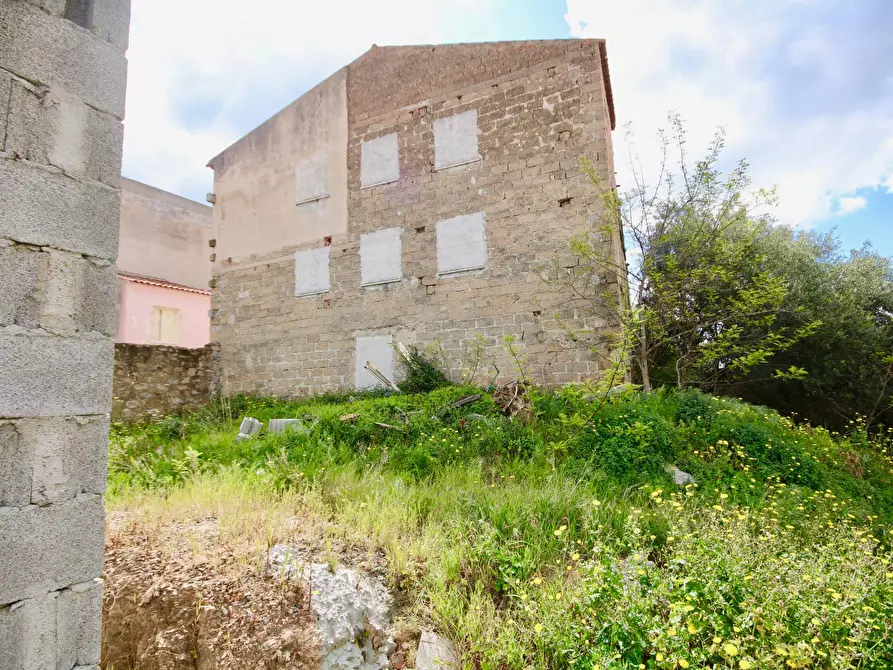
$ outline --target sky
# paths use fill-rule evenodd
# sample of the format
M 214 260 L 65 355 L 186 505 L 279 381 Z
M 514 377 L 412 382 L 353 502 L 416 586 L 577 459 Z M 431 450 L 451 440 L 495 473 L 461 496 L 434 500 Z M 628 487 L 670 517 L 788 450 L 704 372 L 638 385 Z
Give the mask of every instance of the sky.
M 893 257 L 893 38 L 893 0 L 520 0 L 327 0 L 321 3 L 292 0 L 133 0 L 123 172 L 127 176 L 199 201 L 212 189 L 212 173 L 206 161 L 373 45 L 590 37 L 606 39 L 617 118 L 614 140 L 619 184 L 630 183 L 629 155 L 637 157 L 647 175 L 654 174 L 658 154 L 656 136 L 670 111 L 680 113 L 688 130 L 688 149 L 695 155 L 704 150 L 718 127 L 725 129 L 727 166 L 744 157 L 750 164 L 755 187 L 778 187 L 776 215 L 784 224 L 837 233 L 846 249 L 859 248 L 867 241 L 881 254 Z

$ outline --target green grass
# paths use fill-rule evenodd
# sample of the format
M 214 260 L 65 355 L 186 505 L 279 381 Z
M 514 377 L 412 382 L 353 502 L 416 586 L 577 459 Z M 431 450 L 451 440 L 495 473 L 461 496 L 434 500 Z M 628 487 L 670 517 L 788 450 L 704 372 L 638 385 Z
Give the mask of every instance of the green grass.
M 451 404 L 478 389 L 450 387 L 419 395 L 330 397 L 295 403 L 240 398 L 199 413 L 139 427 L 114 426 L 110 454 L 110 503 L 138 504 L 191 490 L 214 490 L 208 482 L 237 480 L 242 488 L 269 491 L 321 516 L 344 538 L 363 538 L 386 551 L 392 588 L 402 596 L 404 622 L 433 624 L 458 643 L 466 668 L 880 668 L 893 667 L 893 570 L 890 557 L 893 486 L 890 435 L 870 438 L 856 425 L 847 437 L 794 424 L 768 410 L 692 392 L 629 393 L 597 408 L 579 388 L 534 396 L 535 420 L 527 426 L 501 415 L 489 396 L 456 410 Z M 241 415 L 262 419 L 300 417 L 308 430 L 234 442 Z M 698 485 L 676 488 L 663 470 L 669 462 L 695 475 Z M 344 414 L 359 414 L 354 421 L 340 421 Z

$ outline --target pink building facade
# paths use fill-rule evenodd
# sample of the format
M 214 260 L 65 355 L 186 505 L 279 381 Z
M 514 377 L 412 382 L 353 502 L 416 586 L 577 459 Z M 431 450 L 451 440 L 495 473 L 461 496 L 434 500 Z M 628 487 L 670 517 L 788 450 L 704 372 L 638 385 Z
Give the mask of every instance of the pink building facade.
M 121 223 L 117 267 L 118 271 L 117 342 L 135 344 L 161 344 L 186 348 L 204 347 L 210 340 L 210 290 L 211 266 L 209 245 L 211 233 L 211 208 L 207 206 L 122 177 Z

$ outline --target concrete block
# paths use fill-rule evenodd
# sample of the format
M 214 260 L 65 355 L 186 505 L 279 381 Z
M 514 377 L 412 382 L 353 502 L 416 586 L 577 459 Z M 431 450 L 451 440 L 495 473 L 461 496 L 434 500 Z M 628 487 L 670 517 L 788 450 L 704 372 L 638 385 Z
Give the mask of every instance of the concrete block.
M 399 179 L 399 162 L 398 139 L 397 132 L 368 141 L 361 144 L 361 165 L 360 178 L 362 187 L 368 187 L 390 183 Z
M 48 245 L 111 260 L 116 258 L 119 226 L 119 192 L 94 184 L 86 184 L 48 170 L 14 161 L 0 159 L 0 235 L 21 242 L 39 245 Z
M 17 325 L 26 328 L 36 328 L 39 324 L 38 281 L 39 268 L 42 255 L 38 249 L 15 244 L 8 241 L 0 240 L 0 326 Z
M 86 262 L 81 255 L 52 249 L 41 254 L 42 258 L 37 284 L 41 287 L 40 303 L 40 326 L 50 333 L 70 336 L 77 333 L 77 307 L 84 288 L 84 271 Z
M 390 335 L 380 335 L 378 336 L 361 336 L 356 338 L 355 353 L 355 388 L 360 389 L 379 387 L 383 384 L 365 367 L 366 361 L 370 362 L 391 381 L 395 381 L 394 370 L 394 361 L 392 339 Z
M 360 242 L 361 285 L 373 285 L 396 281 L 400 281 L 402 277 L 401 228 L 389 228 L 362 235 Z
M 97 579 L 86 583 L 78 584 L 59 592 L 56 603 L 56 667 L 65 669 L 75 666 L 97 665 L 100 661 L 102 604 L 103 588 L 102 581 Z
M 106 447 L 108 440 L 109 419 L 103 415 L 93 417 L 24 419 L 15 422 L 18 438 L 20 455 L 29 466 L 27 475 L 30 482 L 30 503 L 40 505 L 58 502 L 72 498 L 81 493 L 103 494 L 105 490 L 106 480 Z
M 65 16 L 66 0 L 25 0 L 35 6 L 40 8 L 46 12 L 57 18 L 61 18 Z
M 47 146 L 51 135 L 51 114 L 43 105 L 51 105 L 51 101 L 48 97 L 49 89 L 42 87 L 36 87 L 24 81 L 13 79 L 10 85 L 9 110 L 5 146 L 5 151 L 13 154 L 22 159 L 43 164 L 48 164 Z
M 5 139 L 7 135 L 7 125 L 9 113 L 9 106 L 11 94 L 12 77 L 6 71 L 0 70 L 0 151 L 5 151 Z
M 77 307 L 77 324 L 80 332 L 95 332 L 112 337 L 116 334 L 116 320 L 117 289 L 116 268 L 114 262 L 103 260 L 84 259 L 83 263 L 84 267 L 84 287 L 79 296 L 79 303 Z
M 0 417 L 25 417 L 102 414 L 107 413 L 111 405 L 114 343 L 110 338 L 95 336 L 63 338 L 22 330 L 13 326 L 0 330 Z
M 303 423 L 298 419 L 270 419 L 268 426 L 268 433 L 283 433 L 290 429 L 300 431 L 303 427 Z
M 238 442 L 246 440 L 253 436 L 259 434 L 263 426 L 263 423 L 256 419 L 251 417 L 244 417 L 240 426 L 239 432 L 236 438 Z
M 94 179 L 115 188 L 119 188 L 121 173 L 123 138 L 123 124 L 113 116 L 88 108 L 85 143 L 87 160 L 85 175 L 89 178 Z
M 437 253 L 438 275 L 450 274 L 483 269 L 487 263 L 487 248 L 485 232 L 485 217 L 483 211 L 474 214 L 464 215 L 437 222 Z
M 93 25 L 93 32 L 122 51 L 126 51 L 129 44 L 129 32 L 131 8 L 131 0 L 96 0 L 94 4 Z
M 0 421 L 0 507 L 9 506 L 24 506 L 30 504 L 31 482 L 31 465 L 21 441 L 16 425 L 9 421 Z
M 54 592 L 19 601 L 7 606 L 0 606 L 0 670 L 56 670 L 56 607 L 57 593 Z
M 51 591 L 92 580 L 101 574 L 103 565 L 104 533 L 104 514 L 102 497 L 97 495 L 83 495 L 70 500 L 42 507 L 33 505 L 21 508 L 8 507 L 0 508 L 0 605 L 38 596 Z
M 7 1 L 0 4 L 0 61 L 5 69 L 26 80 L 52 88 L 63 87 L 92 107 L 109 113 L 123 119 L 126 82 L 126 61 L 122 50 L 102 40 L 71 22 L 57 19 L 29 3 Z
M 477 126 L 477 110 L 469 111 L 435 120 L 433 124 L 435 144 L 435 169 L 441 169 L 474 161 L 481 159 L 478 149 Z

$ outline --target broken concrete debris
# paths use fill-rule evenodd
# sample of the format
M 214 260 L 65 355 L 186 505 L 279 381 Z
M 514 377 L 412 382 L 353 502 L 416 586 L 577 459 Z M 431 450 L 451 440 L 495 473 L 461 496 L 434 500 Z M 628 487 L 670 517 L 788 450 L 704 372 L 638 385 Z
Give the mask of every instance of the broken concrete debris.
M 458 667 L 456 655 L 452 645 L 449 641 L 428 630 L 422 633 L 416 658 L 416 670 L 453 670 Z
M 309 584 L 310 592 L 310 606 L 316 617 L 322 644 L 321 670 L 383 670 L 390 667 L 389 657 L 397 648 L 390 631 L 391 596 L 386 587 L 372 576 L 351 569 L 320 563 L 299 566 L 295 550 L 287 545 L 276 545 L 267 552 L 268 565 L 275 574 L 291 578 L 298 575 Z
M 245 417 L 242 421 L 240 426 L 239 433 L 236 438 L 236 441 L 240 442 L 248 439 L 258 434 L 261 430 L 263 426 L 262 422 L 252 417 Z
M 691 484 L 695 484 L 696 482 L 695 478 L 690 474 L 681 470 L 673 465 L 667 465 L 665 471 L 672 476 L 674 483 L 678 486 L 685 486 Z
M 268 426 L 268 433 L 283 433 L 290 429 L 301 432 L 304 427 L 302 421 L 298 419 L 271 419 Z
M 369 361 L 367 361 L 364 367 L 370 372 L 387 387 L 398 393 L 401 392 L 398 386 L 386 376 L 374 365 Z

